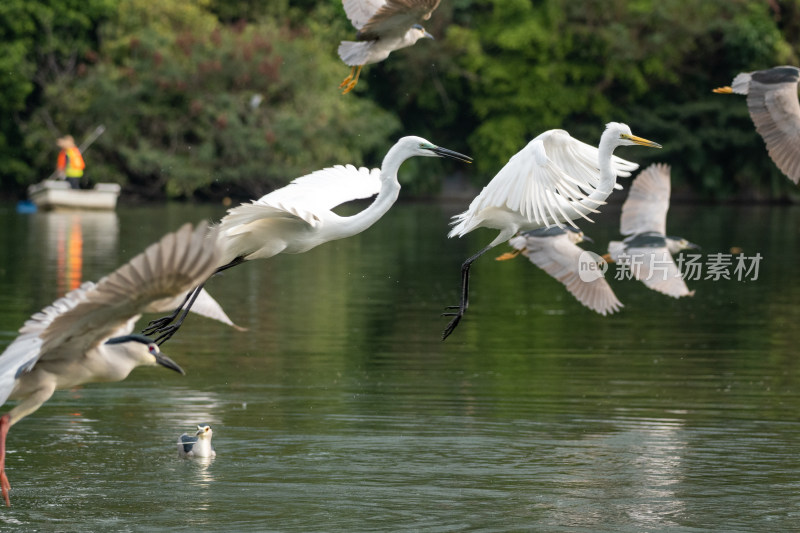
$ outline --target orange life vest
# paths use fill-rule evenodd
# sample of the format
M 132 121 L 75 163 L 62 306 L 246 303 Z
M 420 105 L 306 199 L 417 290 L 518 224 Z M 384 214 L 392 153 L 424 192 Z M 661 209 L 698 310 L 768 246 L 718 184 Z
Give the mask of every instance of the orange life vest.
M 85 162 L 80 151 L 76 146 L 62 150 L 59 154 L 57 164 L 57 170 L 64 170 L 67 177 L 82 177 L 85 166 Z

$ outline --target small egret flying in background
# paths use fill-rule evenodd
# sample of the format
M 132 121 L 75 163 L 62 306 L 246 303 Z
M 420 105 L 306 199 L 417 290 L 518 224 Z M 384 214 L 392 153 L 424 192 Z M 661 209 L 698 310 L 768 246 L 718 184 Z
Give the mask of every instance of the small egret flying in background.
M 10 487 L 5 471 L 5 442 L 9 428 L 35 411 L 59 389 L 71 388 L 84 383 L 121 381 L 137 366 L 161 366 L 184 374 L 183 370 L 172 360 L 160 352 L 158 345 L 147 337 L 130 334 L 141 313 L 149 309 L 160 309 L 159 305 L 194 287 L 213 272 L 218 262 L 219 250 L 209 238 L 206 224 L 200 224 L 194 231 L 188 223 L 176 232 L 168 234 L 127 263 L 96 283 L 89 282 L 72 291 L 29 319 L 20 330 L 20 334 L 0 356 L 0 405 L 10 399 L 20 402 L 0 419 L 0 484 L 5 502 L 9 504 L 8 491 Z
M 385 60 L 392 51 L 414 45 L 420 39 L 434 37 L 421 26 L 422 21 L 427 21 L 441 0 L 343 0 L 343 5 L 346 15 L 358 32 L 356 37 L 357 41 L 342 41 L 338 50 L 339 56 L 345 64 L 352 67 L 349 75 L 338 87 L 344 90 L 342 94 L 348 93 L 356 86 L 363 66 Z
M 408 136 L 400 139 L 387 153 L 380 169 L 356 168 L 350 165 L 327 168 L 296 179 L 286 186 L 249 203 L 230 209 L 217 227 L 222 252 L 216 273 L 253 259 L 265 259 L 281 253 L 295 254 L 305 252 L 323 243 L 356 235 L 367 229 L 380 219 L 396 201 L 401 187 L 396 175 L 402 162 L 413 156 L 446 157 L 469 163 L 473 160 L 467 156 L 435 145 L 420 137 Z M 192 294 L 170 315 L 154 321 L 142 332 L 146 334 L 160 333 L 157 343 L 168 339 L 180 326 L 192 304 Z M 332 211 L 336 206 L 353 200 L 369 198 L 377 195 L 373 203 L 362 211 L 352 216 L 342 217 Z M 169 324 L 180 315 L 175 324 Z
M 578 242 L 591 241 L 582 232 L 570 226 L 562 227 L 555 226 L 524 232 L 510 239 L 509 243 L 516 251 L 503 254 L 495 259 L 500 260 L 511 259 L 522 253 L 534 264 L 563 284 L 574 297 L 585 306 L 602 315 L 612 314 L 622 308 L 623 304 L 619 301 L 599 268 L 583 272 L 579 271 L 594 257 L 578 246 Z M 601 262 L 602 258 L 594 256 Z
M 178 453 L 180 457 L 189 458 L 207 458 L 214 457 L 216 453 L 211 443 L 213 432 L 211 428 L 208 424 L 201 424 L 197 426 L 197 430 L 194 436 L 190 436 L 185 433 L 180 436 L 177 443 Z
M 630 235 L 621 242 L 615 241 L 610 242 L 608 247 L 610 259 L 617 262 L 625 261 L 633 276 L 651 289 L 676 298 L 695 295 L 688 289 L 679 269 L 675 263 L 672 255 L 682 250 L 698 247 L 684 238 L 666 236 L 666 218 L 669 207 L 671 187 L 670 182 L 670 167 L 665 164 L 652 164 L 642 171 L 633 182 L 628 196 L 622 208 L 620 231 L 623 235 Z
M 800 179 L 800 104 L 798 100 L 798 81 L 800 81 L 800 69 L 792 66 L 782 66 L 764 70 L 737 74 L 731 86 L 716 88 L 713 92 L 723 94 L 739 94 L 748 96 L 746 100 L 749 113 L 757 131 L 765 142 L 770 156 L 778 168 L 796 185 Z
M 447 237 L 461 237 L 480 227 L 500 230 L 499 235 L 485 247 L 465 261 L 461 268 L 461 301 L 459 305 L 448 307 L 456 312 L 446 312 L 443 316 L 453 316 L 442 335 L 444 341 L 459 323 L 468 306 L 469 272 L 471 264 L 490 249 L 508 240 L 518 232 L 563 224 L 597 211 L 614 189 L 618 175 L 627 176 L 639 165 L 614 156 L 613 151 L 617 146 L 636 145 L 661 148 L 659 144 L 633 135 L 627 124 L 608 123 L 597 148 L 574 139 L 565 130 L 549 130 L 536 137 L 510 160 L 472 202 L 466 211 L 453 217 L 453 227 Z

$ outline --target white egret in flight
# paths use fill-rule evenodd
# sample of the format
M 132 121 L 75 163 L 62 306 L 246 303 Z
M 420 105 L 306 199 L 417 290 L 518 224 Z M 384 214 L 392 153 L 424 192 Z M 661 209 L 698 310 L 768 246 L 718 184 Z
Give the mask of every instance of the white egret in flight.
M 670 167 L 665 164 L 652 164 L 642 171 L 633 182 L 628 196 L 622 207 L 620 233 L 629 236 L 622 241 L 611 241 L 608 247 L 610 259 L 617 262 L 624 262 L 632 275 L 651 289 L 676 298 L 694 295 L 694 291 L 689 290 L 672 255 L 686 249 L 698 248 L 698 246 L 680 237 L 666 236 L 666 220 L 669 207 L 671 190 L 670 177 Z
M 798 103 L 798 81 L 800 81 L 800 69 L 792 66 L 781 66 L 765 70 L 741 73 L 734 78 L 731 86 L 716 88 L 713 92 L 723 94 L 739 94 L 748 96 L 746 101 L 749 113 L 757 131 L 765 142 L 770 156 L 779 169 L 796 185 L 800 179 L 800 103 Z
M 397 199 L 401 187 L 396 175 L 400 166 L 406 159 L 414 156 L 433 157 L 446 157 L 469 163 L 470 157 L 435 145 L 420 137 L 408 136 L 400 139 L 387 153 L 380 169 L 356 168 L 350 165 L 327 168 L 296 179 L 286 186 L 270 193 L 257 200 L 231 208 L 217 227 L 222 254 L 216 272 L 225 270 L 246 261 L 269 258 L 280 253 L 302 253 L 326 242 L 353 236 L 369 228 L 387 212 Z M 192 294 L 173 314 L 151 322 L 144 334 L 160 333 L 157 343 L 168 339 L 180 326 L 192 304 Z M 344 218 L 331 210 L 342 203 L 376 196 L 374 202 L 361 212 Z M 180 315 L 175 324 L 169 324 Z
M 8 506 L 10 486 L 5 471 L 5 442 L 9 428 L 35 411 L 59 389 L 68 389 L 87 382 L 108 382 L 124 380 L 137 366 L 161 366 L 184 374 L 183 369 L 161 352 L 158 345 L 146 336 L 130 334 L 141 312 L 162 309 L 161 304 L 194 287 L 213 272 L 218 262 L 219 250 L 207 236 L 207 227 L 201 223 L 194 231 L 188 223 L 176 232 L 168 234 L 127 263 L 96 283 L 87 282 L 31 317 L 20 330 L 19 335 L 0 356 L 0 405 L 11 399 L 20 402 L 0 418 L 0 488 Z
M 605 278 L 597 263 L 602 262 L 602 258 L 590 254 L 577 245 L 582 242 L 591 240 L 583 232 L 570 226 L 563 227 L 554 226 L 524 232 L 511 238 L 508 243 L 516 250 L 500 255 L 496 260 L 512 259 L 521 253 L 552 277 L 562 283 L 566 288 L 581 304 L 602 315 L 613 314 L 623 307 Z M 596 261 L 593 268 L 588 271 L 589 262 Z
M 349 20 L 358 31 L 355 41 L 342 41 L 338 50 L 339 56 L 346 65 L 351 66 L 351 73 L 338 87 L 344 90 L 342 94 L 348 93 L 356 86 L 363 66 L 385 60 L 392 51 L 414 45 L 421 38 L 434 38 L 420 24 L 428 20 L 439 4 L 440 0 L 343 0 L 343 6 Z
M 519 232 L 545 227 L 559 226 L 597 211 L 614 189 L 618 175 L 628 176 L 638 165 L 614 156 L 613 151 L 617 146 L 636 145 L 661 148 L 659 144 L 633 135 L 627 124 L 608 123 L 597 148 L 574 139 L 565 130 L 549 130 L 536 137 L 510 160 L 472 202 L 466 211 L 453 217 L 453 226 L 447 237 L 461 237 L 480 227 L 496 229 L 501 232 L 489 244 L 463 263 L 461 269 L 461 300 L 459 305 L 448 307 L 457 311 L 443 313 L 453 317 L 443 332 L 442 339 L 446 339 L 459 323 L 468 306 L 469 272 L 472 263 L 490 249 L 506 241 Z

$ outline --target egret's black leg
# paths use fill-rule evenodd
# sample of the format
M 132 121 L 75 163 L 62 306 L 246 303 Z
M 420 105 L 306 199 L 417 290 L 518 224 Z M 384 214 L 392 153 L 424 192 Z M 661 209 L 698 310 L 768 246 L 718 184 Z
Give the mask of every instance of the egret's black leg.
M 470 257 L 462 264 L 461 271 L 462 282 L 461 301 L 458 306 L 448 306 L 447 309 L 458 309 L 458 312 L 447 312 L 442 314 L 442 316 L 452 316 L 453 318 L 445 329 L 442 335 L 442 340 L 444 340 L 449 336 L 459 323 L 465 312 L 468 306 L 469 292 L 469 272 L 472 263 L 493 247 L 489 245 Z
M 157 331 L 160 335 L 153 341 L 160 346 L 174 335 L 180 327 L 198 296 L 202 290 L 205 282 L 191 291 L 187 297 L 190 297 L 186 306 L 178 319 L 174 323 L 164 327 Z
M 147 327 L 143 329 L 141 333 L 146 336 L 148 336 L 157 332 L 169 324 L 178 317 L 181 311 L 190 299 L 194 291 L 189 291 L 181 304 L 169 315 L 150 321 Z
M 209 278 L 196 288 L 188 292 L 182 304 L 169 315 L 152 321 L 149 324 L 142 332 L 143 335 L 150 336 L 157 333 L 161 334 L 155 341 L 160 345 L 170 338 L 179 328 L 198 296 L 206 282 L 214 276 L 221 272 L 239 264 L 246 260 L 242 257 L 238 257 L 227 264 L 216 269 Z M 177 324 L 169 325 L 179 316 L 181 316 Z

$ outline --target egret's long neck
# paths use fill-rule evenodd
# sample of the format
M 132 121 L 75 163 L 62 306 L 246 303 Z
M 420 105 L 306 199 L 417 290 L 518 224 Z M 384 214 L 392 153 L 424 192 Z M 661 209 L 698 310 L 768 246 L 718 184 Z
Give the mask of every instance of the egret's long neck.
M 598 188 L 590 195 L 589 199 L 603 201 L 613 192 L 617 176 L 612 163 L 613 152 L 616 146 L 614 139 L 615 134 L 609 130 L 605 130 L 602 136 L 598 148 L 599 156 L 600 182 Z
M 614 133 L 606 129 L 601 137 L 598 149 L 598 161 L 600 172 L 600 181 L 597 188 L 592 191 L 590 195 L 576 203 L 572 204 L 574 210 L 586 216 L 590 216 L 608 197 L 613 191 L 616 181 L 616 173 L 612 164 L 613 149 L 617 146 L 614 142 Z
M 398 198 L 401 187 L 397 179 L 397 173 L 400 166 L 408 157 L 400 154 L 396 144 L 386 155 L 381 166 L 381 187 L 377 196 L 371 205 L 362 211 L 347 218 L 346 231 L 348 235 L 354 235 L 367 229 L 380 219 L 392 206 Z

